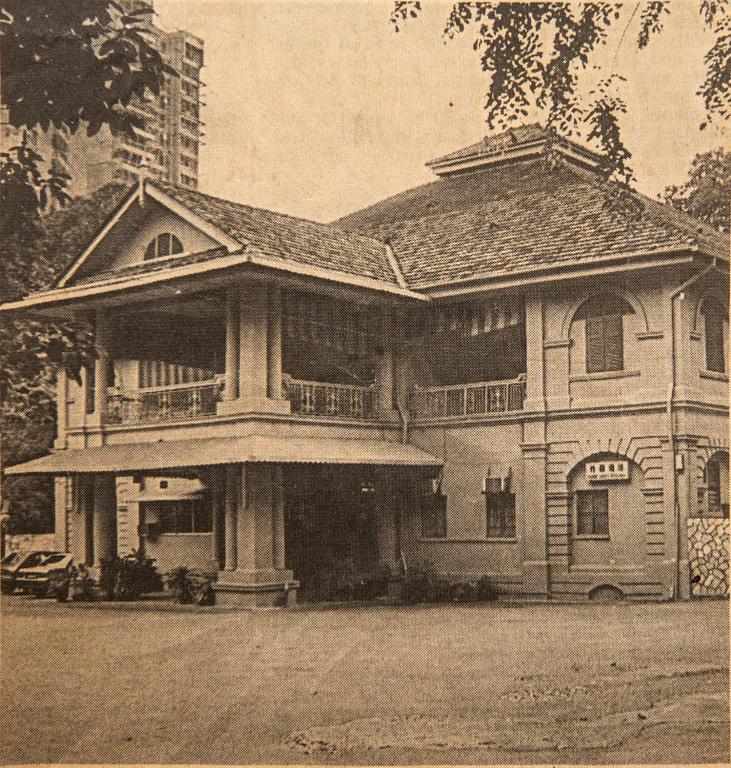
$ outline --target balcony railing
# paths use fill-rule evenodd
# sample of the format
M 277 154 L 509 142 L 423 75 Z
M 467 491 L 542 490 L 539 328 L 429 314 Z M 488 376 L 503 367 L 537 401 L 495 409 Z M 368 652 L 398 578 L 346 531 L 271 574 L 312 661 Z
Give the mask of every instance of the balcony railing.
M 285 378 L 283 382 L 283 396 L 290 401 L 292 413 L 304 415 L 337 417 L 359 419 L 375 419 L 377 415 L 377 391 L 375 385 L 365 386 L 304 381 Z
M 517 379 L 515 380 L 501 381 L 439 387 L 417 388 L 414 394 L 412 408 L 417 418 L 444 418 L 465 417 L 516 411 L 522 410 L 526 389 L 525 381 Z
M 107 407 L 105 419 L 106 423 L 115 424 L 152 423 L 187 419 L 215 415 L 217 403 L 221 400 L 223 385 L 222 376 L 214 379 L 190 384 L 174 385 L 146 389 L 123 391 L 113 387 L 108 390 Z

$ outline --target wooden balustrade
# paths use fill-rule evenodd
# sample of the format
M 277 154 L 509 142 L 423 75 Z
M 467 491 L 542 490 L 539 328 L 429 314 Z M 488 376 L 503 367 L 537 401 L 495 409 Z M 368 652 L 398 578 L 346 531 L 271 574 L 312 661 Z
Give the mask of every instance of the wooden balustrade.
M 116 388 L 109 388 L 106 406 L 105 423 L 112 424 L 153 423 L 188 419 L 214 415 L 216 411 L 216 405 L 220 401 L 223 387 L 223 380 L 220 376 L 211 380 L 188 384 L 123 391 Z
M 437 387 L 417 388 L 412 399 L 412 410 L 416 418 L 446 418 L 465 417 L 522 410 L 527 384 L 521 379 Z
M 296 380 L 286 377 L 283 381 L 283 396 L 290 401 L 292 413 L 301 415 L 324 416 L 371 420 L 377 418 L 377 389 L 375 385 L 365 386 Z

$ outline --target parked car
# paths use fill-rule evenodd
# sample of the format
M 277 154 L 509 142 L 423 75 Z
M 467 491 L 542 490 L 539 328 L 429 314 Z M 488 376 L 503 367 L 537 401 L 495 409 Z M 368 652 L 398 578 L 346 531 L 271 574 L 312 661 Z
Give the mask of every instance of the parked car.
M 42 564 L 47 557 L 56 554 L 62 554 L 52 551 L 36 551 L 32 552 L 14 552 L 7 555 L 0 563 L 0 588 L 3 593 L 10 594 L 14 592 L 17 586 L 17 579 L 18 571 L 22 568 L 31 568 Z
M 23 592 L 32 594 L 38 597 L 48 597 L 49 584 L 52 574 L 67 570 L 71 567 L 73 560 L 72 555 L 64 553 L 54 552 L 44 557 L 40 563 L 29 567 L 24 565 L 18 571 L 16 577 L 16 586 L 21 588 Z

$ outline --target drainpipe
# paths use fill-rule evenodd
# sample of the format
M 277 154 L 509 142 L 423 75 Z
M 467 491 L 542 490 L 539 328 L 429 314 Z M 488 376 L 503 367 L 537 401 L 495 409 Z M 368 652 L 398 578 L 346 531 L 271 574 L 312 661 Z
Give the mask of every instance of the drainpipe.
M 678 495 L 678 473 L 675 450 L 675 433 L 673 409 L 676 381 L 676 367 L 675 318 L 674 310 L 676 298 L 681 297 L 686 289 L 717 268 L 715 257 L 712 264 L 683 283 L 670 294 L 670 338 L 669 342 L 671 365 L 671 374 L 668 388 L 667 405 L 668 432 L 669 444 L 672 460 L 672 470 L 673 476 L 672 493 L 673 520 L 675 547 L 672 592 L 672 598 L 676 601 L 679 597 L 679 586 L 680 580 L 679 567 L 681 556 L 681 547 L 680 514 Z

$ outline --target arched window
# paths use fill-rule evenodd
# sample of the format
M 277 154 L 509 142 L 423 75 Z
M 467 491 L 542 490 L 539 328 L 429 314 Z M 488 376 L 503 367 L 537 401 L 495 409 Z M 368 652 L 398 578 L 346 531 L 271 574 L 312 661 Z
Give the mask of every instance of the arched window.
M 603 294 L 588 299 L 582 306 L 578 315 L 586 321 L 585 339 L 586 343 L 586 373 L 614 371 L 622 371 L 624 366 L 623 343 L 623 315 L 635 314 L 632 308 L 625 300 L 610 294 Z
M 144 256 L 144 261 L 176 254 L 183 253 L 183 248 L 181 242 L 176 236 L 169 233 L 162 233 L 152 240 L 147 247 Z
M 726 312 L 721 302 L 714 298 L 708 298 L 703 303 L 702 309 L 704 316 L 706 367 L 708 371 L 724 373 L 726 368 L 725 361 L 724 326 L 726 319 Z

